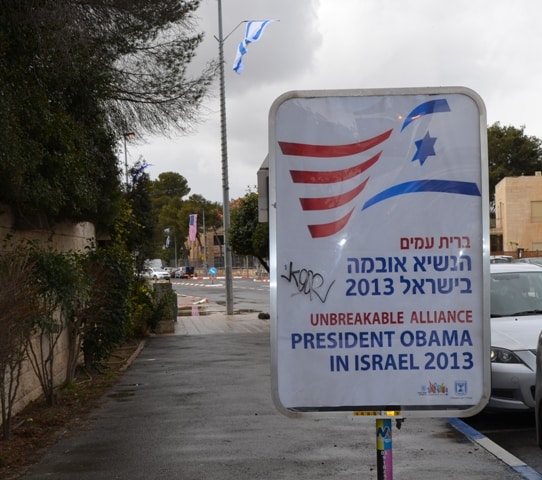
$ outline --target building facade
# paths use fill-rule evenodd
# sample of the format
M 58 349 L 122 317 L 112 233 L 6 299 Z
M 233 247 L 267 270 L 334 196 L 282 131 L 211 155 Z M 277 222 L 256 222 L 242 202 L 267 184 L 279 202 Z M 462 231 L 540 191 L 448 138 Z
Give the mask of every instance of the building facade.
M 194 267 L 194 272 L 196 276 L 204 276 L 208 274 L 209 268 L 214 267 L 218 276 L 224 275 L 224 256 L 225 252 L 224 241 L 224 237 L 222 229 L 215 231 L 208 230 L 204 235 L 200 230 L 195 241 L 186 240 L 183 251 L 188 253 L 185 258 L 179 258 L 179 266 L 187 266 Z M 232 254 L 232 270 L 234 275 L 246 277 L 263 277 L 267 275 L 255 257 Z
M 528 252 L 528 256 L 542 256 L 542 172 L 536 172 L 535 176 L 505 177 L 495 186 L 495 226 L 491 229 L 492 243 L 492 250 L 516 252 L 520 255 Z

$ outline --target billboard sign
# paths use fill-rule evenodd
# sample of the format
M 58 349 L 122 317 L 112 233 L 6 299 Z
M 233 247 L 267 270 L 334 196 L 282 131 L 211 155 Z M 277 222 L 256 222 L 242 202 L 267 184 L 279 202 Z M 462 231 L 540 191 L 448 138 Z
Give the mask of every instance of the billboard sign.
M 270 112 L 269 159 L 269 189 L 271 253 L 272 378 L 275 404 L 285 413 L 296 412 L 398 410 L 424 416 L 472 415 L 484 407 L 489 395 L 489 314 L 486 280 L 489 273 L 489 250 L 486 119 L 484 103 L 472 89 L 454 88 L 288 92 L 275 101 Z

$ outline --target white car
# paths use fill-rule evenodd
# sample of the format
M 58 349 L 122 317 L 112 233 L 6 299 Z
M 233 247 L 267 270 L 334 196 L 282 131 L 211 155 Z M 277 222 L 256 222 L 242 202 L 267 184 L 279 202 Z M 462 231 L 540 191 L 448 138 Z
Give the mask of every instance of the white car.
M 142 276 L 145 278 L 153 280 L 161 280 L 165 279 L 169 280 L 170 278 L 170 273 L 167 271 L 162 269 L 150 267 L 147 267 L 143 272 Z
M 542 331 L 541 331 L 538 338 L 538 342 L 536 354 L 536 366 L 535 389 L 535 412 L 536 434 L 538 446 L 542 449 Z
M 517 262 L 534 264 L 542 267 L 542 257 L 530 257 L 528 258 L 523 258 L 516 260 Z
M 497 256 L 490 256 L 490 263 L 513 263 L 514 261 L 514 257 L 505 255 L 499 255 Z
M 487 408 L 493 410 L 524 411 L 535 410 L 535 388 L 536 354 L 538 337 L 542 329 L 542 269 L 534 265 L 522 263 L 496 263 L 490 265 L 491 341 L 491 395 Z

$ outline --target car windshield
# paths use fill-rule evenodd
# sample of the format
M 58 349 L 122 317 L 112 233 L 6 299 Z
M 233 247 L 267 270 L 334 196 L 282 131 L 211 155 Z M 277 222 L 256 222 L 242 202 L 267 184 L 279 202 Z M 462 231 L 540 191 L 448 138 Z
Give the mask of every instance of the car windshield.
M 491 278 L 490 294 L 491 296 L 491 317 L 516 316 L 542 314 L 542 268 L 540 272 L 520 272 L 492 273 Z

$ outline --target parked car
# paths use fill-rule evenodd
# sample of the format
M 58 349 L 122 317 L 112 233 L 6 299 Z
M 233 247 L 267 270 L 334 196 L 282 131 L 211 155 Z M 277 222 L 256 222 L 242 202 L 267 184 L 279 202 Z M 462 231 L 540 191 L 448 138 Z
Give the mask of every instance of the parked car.
M 170 273 L 165 270 L 157 268 L 152 267 L 148 267 L 146 268 L 145 268 L 142 274 L 143 277 L 148 279 L 155 280 L 167 279 L 168 281 L 170 278 Z
M 536 363 L 535 386 L 535 413 L 536 435 L 538 445 L 542 450 L 542 330 L 538 337 L 538 341 L 536 353 Z
M 171 278 L 187 278 L 185 267 L 180 267 L 176 268 L 173 268 L 170 273 Z
M 542 329 L 542 269 L 534 265 L 516 262 L 490 264 L 491 342 L 491 395 L 488 405 L 488 409 L 516 411 L 527 411 L 535 409 L 535 389 L 537 340 Z
M 514 257 L 506 255 L 498 255 L 496 256 L 490 256 L 490 263 L 510 263 L 514 262 Z
M 180 278 L 184 279 L 189 278 L 193 278 L 195 275 L 195 268 L 192 266 L 183 266 L 175 270 L 174 275 L 175 276 L 171 278 Z
M 517 262 L 524 263 L 528 263 L 537 265 L 541 267 L 542 267 L 542 257 L 531 257 L 527 258 L 522 258 L 517 260 Z

